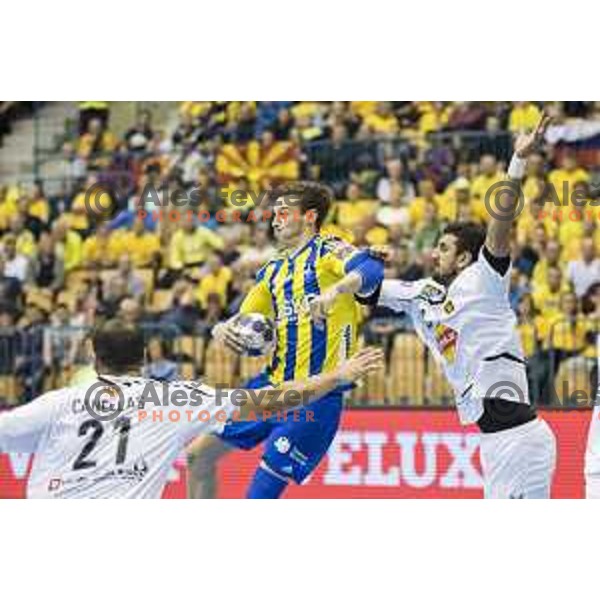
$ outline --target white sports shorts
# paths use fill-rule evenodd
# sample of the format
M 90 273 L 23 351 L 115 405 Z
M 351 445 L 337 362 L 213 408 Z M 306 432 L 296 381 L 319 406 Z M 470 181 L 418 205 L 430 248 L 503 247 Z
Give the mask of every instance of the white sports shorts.
M 551 488 L 556 462 L 556 440 L 553 432 L 545 421 L 539 418 L 530 422 L 505 431 L 481 435 L 480 451 L 484 484 L 485 499 L 519 499 L 550 498 Z
M 600 474 L 586 474 L 585 481 L 585 495 L 586 499 L 595 500 L 600 499 Z

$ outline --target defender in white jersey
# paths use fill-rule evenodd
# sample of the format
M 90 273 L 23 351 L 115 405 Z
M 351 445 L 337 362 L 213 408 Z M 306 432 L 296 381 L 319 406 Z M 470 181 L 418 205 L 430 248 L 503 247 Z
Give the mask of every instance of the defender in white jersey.
M 524 174 L 527 157 L 549 123 L 545 115 L 533 134 L 519 137 L 515 144 L 515 153 L 509 169 L 510 182 L 506 182 L 488 228 L 471 223 L 457 223 L 449 225 L 440 239 L 434 253 L 436 268 L 435 278 L 411 282 L 385 280 L 372 302 L 409 314 L 418 334 L 441 365 L 454 390 L 459 417 L 463 424 L 477 423 L 481 431 L 481 459 L 486 498 L 549 498 L 556 457 L 555 437 L 547 424 L 538 418 L 530 403 L 525 362 L 516 328 L 516 320 L 508 299 L 510 275 L 510 233 L 519 202 L 519 183 Z
M 26 405 L 0 415 L 0 451 L 35 453 L 28 487 L 28 498 L 160 498 L 172 463 L 190 441 L 200 434 L 219 432 L 236 411 L 243 417 L 244 412 L 298 408 L 301 399 L 310 401 L 338 386 L 342 382 L 353 381 L 382 366 L 382 352 L 367 348 L 345 364 L 337 372 L 287 384 L 277 389 L 270 388 L 251 392 L 243 390 L 216 390 L 208 386 L 186 381 L 165 384 L 142 378 L 139 374 L 144 357 L 144 341 L 141 333 L 124 327 L 120 322 L 110 322 L 94 334 L 97 373 L 113 372 L 118 375 L 101 375 L 95 382 L 48 393 Z
M 600 499 L 600 333 L 597 336 L 597 371 L 598 387 L 593 411 L 589 429 L 585 459 L 585 482 L 586 488 L 585 493 L 587 499 Z

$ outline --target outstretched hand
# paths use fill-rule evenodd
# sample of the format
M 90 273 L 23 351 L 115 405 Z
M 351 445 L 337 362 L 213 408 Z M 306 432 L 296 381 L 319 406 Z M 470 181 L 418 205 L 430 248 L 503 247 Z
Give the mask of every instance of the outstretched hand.
M 362 349 L 349 359 L 340 367 L 339 372 L 340 378 L 346 381 L 355 382 L 371 372 L 384 369 L 384 354 L 382 349 L 374 347 L 367 347 Z
M 551 118 L 546 113 L 542 113 L 539 121 L 534 130 L 530 133 L 519 135 L 515 142 L 515 153 L 520 158 L 525 158 L 531 154 L 542 140 L 548 127 L 551 122 Z
M 223 344 L 231 350 L 238 354 L 242 354 L 244 351 L 244 345 L 235 326 L 235 317 L 227 321 L 219 323 L 213 327 L 212 332 L 213 338 L 218 342 Z

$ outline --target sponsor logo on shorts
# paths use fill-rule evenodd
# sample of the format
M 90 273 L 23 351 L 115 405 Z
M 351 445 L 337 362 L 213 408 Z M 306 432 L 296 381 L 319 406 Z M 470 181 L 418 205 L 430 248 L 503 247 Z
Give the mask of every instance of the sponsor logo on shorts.
M 283 436 L 277 439 L 274 444 L 275 447 L 280 454 L 286 454 L 290 451 L 291 447 L 290 441 L 287 437 Z

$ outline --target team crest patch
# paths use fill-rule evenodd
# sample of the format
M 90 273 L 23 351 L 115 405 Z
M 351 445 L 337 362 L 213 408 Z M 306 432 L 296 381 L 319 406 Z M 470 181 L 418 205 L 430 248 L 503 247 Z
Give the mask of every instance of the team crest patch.
M 454 313 L 454 307 L 455 309 L 453 302 L 450 300 L 448 300 L 444 305 L 443 307 L 444 311 L 447 315 L 450 315 L 453 311 Z
M 446 296 L 446 290 L 431 284 L 427 284 L 421 290 L 417 297 L 423 299 L 431 304 L 437 304 L 442 303 Z
M 283 436 L 277 439 L 274 443 L 276 450 L 281 454 L 287 454 L 290 450 L 291 446 L 290 442 L 288 438 Z

